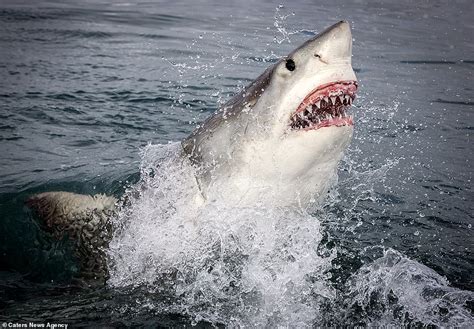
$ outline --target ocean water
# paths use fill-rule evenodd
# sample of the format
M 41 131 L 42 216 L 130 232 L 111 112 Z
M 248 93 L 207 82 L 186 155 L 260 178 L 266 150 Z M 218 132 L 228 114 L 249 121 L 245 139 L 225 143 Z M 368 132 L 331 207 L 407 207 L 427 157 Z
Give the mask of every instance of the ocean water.
M 67 323 L 74 326 L 147 327 L 266 327 L 361 326 L 474 327 L 472 162 L 474 158 L 471 135 L 473 129 L 474 7 L 472 1 L 406 1 L 379 3 L 374 1 L 281 2 L 223 1 L 23 1 L 3 0 L 0 9 L 0 322 Z M 356 124 L 353 141 L 339 167 L 338 181 L 322 205 L 311 213 L 261 207 L 238 209 L 218 204 L 193 212 L 187 205 L 192 191 L 186 179 L 190 173 L 174 163 L 180 141 L 219 106 L 263 71 L 268 65 L 326 27 L 344 18 L 351 22 L 353 31 L 353 65 L 359 80 L 359 93 L 352 111 Z M 42 231 L 34 215 L 23 205 L 27 197 L 39 192 L 56 190 L 126 196 L 129 201 L 114 221 L 117 229 L 109 249 L 110 277 L 106 285 L 85 284 L 75 278 L 78 268 L 67 239 L 58 241 Z

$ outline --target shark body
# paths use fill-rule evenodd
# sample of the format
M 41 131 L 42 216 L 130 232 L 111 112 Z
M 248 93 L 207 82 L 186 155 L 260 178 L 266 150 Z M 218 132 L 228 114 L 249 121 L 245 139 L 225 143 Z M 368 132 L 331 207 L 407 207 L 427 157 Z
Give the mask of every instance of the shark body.
M 246 206 L 262 202 L 268 206 L 297 206 L 304 207 L 312 201 L 323 198 L 336 172 L 337 165 L 350 142 L 353 130 L 353 118 L 345 112 L 353 102 L 357 88 L 357 80 L 351 65 L 352 39 L 349 23 L 341 21 L 312 38 L 265 70 L 258 78 L 232 98 L 195 130 L 189 137 L 182 141 L 182 159 L 196 168 L 196 182 L 199 192 L 196 196 L 197 207 L 218 200 L 237 206 Z M 101 195 L 91 197 L 67 192 L 46 192 L 30 197 L 26 203 L 45 221 L 45 226 L 57 238 L 67 233 L 77 244 L 77 256 L 80 260 L 83 275 L 105 278 L 107 271 L 102 250 L 107 247 L 110 235 L 102 232 L 108 229 L 107 219 L 114 215 L 118 208 L 115 198 Z

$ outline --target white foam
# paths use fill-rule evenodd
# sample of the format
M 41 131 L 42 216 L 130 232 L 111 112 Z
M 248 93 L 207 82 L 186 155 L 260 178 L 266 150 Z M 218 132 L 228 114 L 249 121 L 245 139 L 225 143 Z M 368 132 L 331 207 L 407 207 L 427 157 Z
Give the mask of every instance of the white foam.
M 428 267 L 406 257 L 392 249 L 387 249 L 382 257 L 369 264 L 362 267 L 351 279 L 348 284 L 345 315 L 343 317 L 351 317 L 350 312 L 357 312 L 359 317 L 365 318 L 366 323 L 370 326 L 404 325 L 417 324 L 445 327 L 473 328 L 474 324 L 474 319 L 466 304 L 469 301 L 474 301 L 474 293 L 450 287 L 446 279 Z
M 321 239 L 320 223 L 316 218 L 295 209 L 283 209 L 259 207 L 237 208 L 216 202 L 204 207 L 197 207 L 193 198 L 197 191 L 192 176 L 192 169 L 179 161 L 179 145 L 172 144 L 164 146 L 148 146 L 143 154 L 140 182 L 126 193 L 127 202 L 116 221 L 118 229 L 110 245 L 110 285 L 114 287 L 131 287 L 146 286 L 149 291 L 165 294 L 171 298 L 165 306 L 168 311 L 189 314 L 193 319 L 237 325 L 283 325 L 298 324 L 306 326 L 318 321 L 320 301 L 334 299 L 335 292 L 327 281 L 333 255 L 324 257 L 319 255 L 317 249 Z
M 337 257 L 336 248 L 329 250 L 322 242 L 323 229 L 320 222 L 339 221 L 348 224 L 348 219 L 336 218 L 334 213 L 319 209 L 316 217 L 296 208 L 273 208 L 263 205 L 252 207 L 235 207 L 217 202 L 202 206 L 196 203 L 197 188 L 192 168 L 181 161 L 179 143 L 164 145 L 150 145 L 144 149 L 142 156 L 141 180 L 126 192 L 124 205 L 114 223 L 116 230 L 108 252 L 110 276 L 108 283 L 113 288 L 139 288 L 141 292 L 136 307 L 161 313 L 175 313 L 187 315 L 195 322 L 202 320 L 215 324 L 221 323 L 233 327 L 310 327 L 315 324 L 324 325 L 364 324 L 377 326 L 424 325 L 473 327 L 474 321 L 466 305 L 474 299 L 474 293 L 450 287 L 447 280 L 431 269 L 391 249 L 387 250 L 382 257 L 362 267 L 342 287 L 331 281 L 330 271 L 338 269 L 331 262 Z M 349 170 L 353 174 L 340 183 L 353 193 L 350 204 L 355 209 L 359 200 L 367 200 L 373 190 L 373 184 L 381 180 L 396 161 L 368 171 Z M 337 192 L 326 200 L 325 209 L 338 204 Z

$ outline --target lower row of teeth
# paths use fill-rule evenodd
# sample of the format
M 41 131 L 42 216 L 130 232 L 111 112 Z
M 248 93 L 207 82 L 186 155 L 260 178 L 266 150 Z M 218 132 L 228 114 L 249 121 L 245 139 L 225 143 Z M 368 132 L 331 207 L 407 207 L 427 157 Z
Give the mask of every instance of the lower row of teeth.
M 339 113 L 334 113 L 334 114 L 326 112 L 327 113 L 316 114 L 316 116 L 321 117 L 327 116 L 326 117 L 326 119 L 329 119 L 335 117 L 344 117 L 346 116 L 345 112 Z M 306 120 L 310 119 L 313 115 L 310 110 L 306 110 L 306 111 L 298 113 L 297 116 L 302 120 Z
M 322 122 L 323 121 L 329 120 L 337 118 L 341 118 L 340 119 L 348 117 L 349 116 L 344 113 L 341 114 L 333 115 L 330 114 L 320 115 L 319 114 L 317 118 L 311 118 L 313 119 L 307 118 L 302 118 L 300 117 L 301 120 L 299 120 L 296 122 L 294 123 L 300 124 L 305 123 L 309 125 L 310 124 L 318 124 Z

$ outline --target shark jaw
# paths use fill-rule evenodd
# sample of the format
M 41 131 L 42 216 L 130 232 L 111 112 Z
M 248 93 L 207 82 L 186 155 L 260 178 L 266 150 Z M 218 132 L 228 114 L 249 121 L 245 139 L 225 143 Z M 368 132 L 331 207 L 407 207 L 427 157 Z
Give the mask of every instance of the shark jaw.
M 353 126 L 353 117 L 347 114 L 347 111 L 354 101 L 357 88 L 357 81 L 338 81 L 319 86 L 312 91 L 301 103 L 291 117 L 290 122 L 291 129 L 298 130 L 314 130 L 326 127 L 334 126 L 338 127 L 345 126 Z

